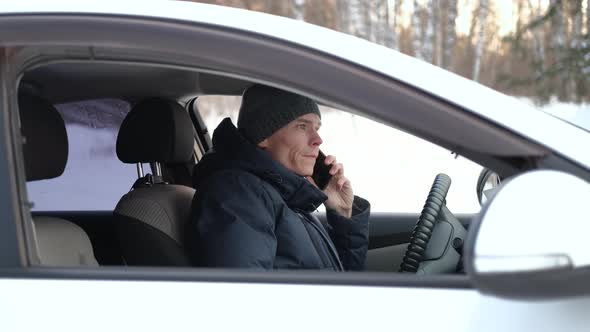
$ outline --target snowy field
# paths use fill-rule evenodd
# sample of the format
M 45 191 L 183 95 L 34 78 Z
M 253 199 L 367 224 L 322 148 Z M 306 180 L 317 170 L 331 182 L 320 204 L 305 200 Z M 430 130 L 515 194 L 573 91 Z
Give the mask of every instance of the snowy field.
M 345 173 L 352 182 L 355 193 L 370 200 L 373 212 L 420 212 L 429 189 L 436 174 L 446 172 L 453 180 L 447 200 L 448 207 L 455 213 L 471 213 L 479 210 L 475 189 L 477 178 L 482 167 L 462 157 L 457 158 L 448 151 L 420 139 L 364 118 L 337 111 L 323 111 L 321 132 L 324 142 L 322 149 L 325 153 L 335 155 L 345 168 Z M 96 129 L 78 124 L 67 124 L 70 147 L 70 156 L 64 175 L 57 179 L 28 183 L 29 194 L 36 210 L 112 210 L 121 196 L 129 190 L 136 177 L 135 165 L 125 165 L 118 160 L 115 153 L 116 130 L 109 128 Z M 544 109 L 556 115 L 590 125 L 590 107 L 553 103 Z M 205 119 L 208 128 L 215 128 L 223 117 L 209 111 Z M 236 122 L 235 112 L 231 117 Z

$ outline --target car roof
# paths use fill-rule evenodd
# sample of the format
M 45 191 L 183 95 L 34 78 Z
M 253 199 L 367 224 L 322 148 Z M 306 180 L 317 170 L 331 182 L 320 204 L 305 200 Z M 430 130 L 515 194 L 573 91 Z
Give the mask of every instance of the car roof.
M 156 1 L 150 2 L 129 2 L 109 1 L 93 2 L 59 1 L 41 2 L 11 2 L 3 5 L 0 11 L 0 17 L 11 15 L 82 15 L 143 18 L 163 22 L 179 22 L 215 26 L 225 29 L 247 32 L 303 46 L 308 49 L 328 54 L 336 58 L 340 58 L 407 84 L 473 113 L 555 149 L 590 168 L 590 155 L 580 150 L 579 146 L 570 142 L 588 140 L 588 133 L 567 123 L 560 121 L 513 98 L 465 78 L 428 63 L 387 48 L 353 36 L 299 21 L 262 13 L 220 6 L 185 2 Z M 547 131 L 548 127 L 560 134 L 556 135 Z

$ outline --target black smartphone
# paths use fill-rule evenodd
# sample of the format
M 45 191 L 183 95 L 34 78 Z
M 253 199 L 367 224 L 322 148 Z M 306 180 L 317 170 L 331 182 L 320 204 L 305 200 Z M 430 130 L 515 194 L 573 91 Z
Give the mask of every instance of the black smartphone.
M 329 173 L 332 165 L 326 165 L 325 162 L 326 155 L 320 150 L 317 158 L 315 162 L 312 178 L 316 184 L 321 190 L 325 189 L 329 182 L 332 176 Z

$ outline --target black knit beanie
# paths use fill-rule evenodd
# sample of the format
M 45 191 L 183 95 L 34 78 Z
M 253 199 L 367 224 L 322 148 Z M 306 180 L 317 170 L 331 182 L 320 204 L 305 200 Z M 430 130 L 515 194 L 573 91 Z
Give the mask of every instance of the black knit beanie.
M 257 144 L 275 132 L 300 116 L 311 113 L 316 114 L 321 117 L 317 103 L 309 98 L 275 88 L 257 84 L 248 88 L 244 91 L 238 117 L 238 128 L 246 138 L 255 144 Z

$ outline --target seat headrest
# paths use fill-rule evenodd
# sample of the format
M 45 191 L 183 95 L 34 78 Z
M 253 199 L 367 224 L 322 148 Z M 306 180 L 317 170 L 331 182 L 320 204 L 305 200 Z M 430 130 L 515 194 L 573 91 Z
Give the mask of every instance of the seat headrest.
M 53 105 L 46 101 L 36 96 L 26 93 L 20 93 L 18 98 L 19 102 L 19 111 L 21 123 L 21 132 L 24 137 L 23 151 L 25 164 L 26 176 L 27 181 L 30 181 L 54 178 L 60 176 L 64 171 L 68 157 L 68 139 L 65 125 L 61 116 Z
M 128 113 L 121 126 L 117 137 L 116 150 L 118 158 L 125 163 L 145 163 L 154 162 L 175 163 L 186 162 L 190 160 L 194 150 L 194 133 L 192 124 L 189 116 L 182 106 L 175 102 L 160 98 L 150 98 L 139 103 Z

